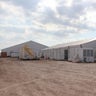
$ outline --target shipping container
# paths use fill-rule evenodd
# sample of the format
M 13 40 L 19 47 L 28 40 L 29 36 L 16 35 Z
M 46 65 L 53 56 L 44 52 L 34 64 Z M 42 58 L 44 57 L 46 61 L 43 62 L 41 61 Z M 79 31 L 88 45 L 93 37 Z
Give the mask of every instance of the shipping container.
M 7 52 L 1 52 L 1 57 L 4 57 L 2 58 L 7 57 Z

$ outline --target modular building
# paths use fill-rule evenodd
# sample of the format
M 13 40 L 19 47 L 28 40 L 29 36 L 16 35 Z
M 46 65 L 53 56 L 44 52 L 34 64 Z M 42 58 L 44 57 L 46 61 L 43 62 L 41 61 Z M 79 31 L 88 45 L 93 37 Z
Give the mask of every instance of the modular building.
M 83 41 L 78 41 L 64 44 L 60 44 L 55 46 L 49 47 L 51 48 L 46 48 L 42 50 L 42 54 L 45 56 L 43 57 L 47 59 L 60 60 L 65 60 L 75 62 L 92 62 L 96 61 L 96 40 L 81 40 Z
M 14 57 L 23 58 L 21 59 L 26 58 L 27 58 L 27 59 L 34 56 L 33 55 L 35 56 L 33 57 L 40 57 L 41 55 L 41 50 L 45 48 L 49 48 L 48 47 L 42 44 L 32 41 L 30 41 L 20 44 L 10 47 L 6 48 L 1 50 L 1 53 L 5 53 L 8 54 L 6 55 L 10 57 Z

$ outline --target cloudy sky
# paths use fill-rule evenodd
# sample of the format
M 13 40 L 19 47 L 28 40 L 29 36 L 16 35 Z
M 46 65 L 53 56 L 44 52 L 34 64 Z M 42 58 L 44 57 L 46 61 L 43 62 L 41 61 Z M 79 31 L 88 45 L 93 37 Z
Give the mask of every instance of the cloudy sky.
M 0 49 L 16 44 L 32 40 L 50 46 L 61 43 L 65 42 L 69 42 L 78 40 L 95 38 L 96 36 L 96 0 L 0 0 Z

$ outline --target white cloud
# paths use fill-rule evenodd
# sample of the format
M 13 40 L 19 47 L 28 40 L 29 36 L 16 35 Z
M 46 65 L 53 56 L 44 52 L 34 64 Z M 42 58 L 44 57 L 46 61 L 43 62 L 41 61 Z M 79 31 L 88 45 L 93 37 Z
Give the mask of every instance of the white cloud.
M 1 44 L 2 46 L 4 42 L 7 42 L 5 47 L 14 43 L 11 42 L 13 42 L 17 44 L 16 41 L 21 42 L 29 40 L 33 40 L 47 45 L 52 45 L 57 44 L 60 42 L 65 42 L 74 40 L 78 39 L 84 39 L 92 37 L 96 37 L 95 32 L 96 34 L 96 27 L 95 29 L 96 23 L 96 19 L 95 21 L 96 13 L 96 2 L 95 0 L 91 1 L 93 0 L 24 0 L 1 0 L 0 3 L 0 41 L 3 43 Z M 90 33 L 93 32 L 94 34 L 94 35 Z
M 25 19 L 24 10 L 23 11 L 22 7 L 18 7 L 13 5 L 9 2 L 10 3 L 4 2 L 0 2 L 0 6 L 3 11 L 1 15 L 0 14 L 0 19 L 3 19 L 3 22 L 5 22 L 9 24 L 15 23 L 13 24 L 17 23 L 18 25 L 19 23 L 22 24 L 20 23 L 25 23 Z

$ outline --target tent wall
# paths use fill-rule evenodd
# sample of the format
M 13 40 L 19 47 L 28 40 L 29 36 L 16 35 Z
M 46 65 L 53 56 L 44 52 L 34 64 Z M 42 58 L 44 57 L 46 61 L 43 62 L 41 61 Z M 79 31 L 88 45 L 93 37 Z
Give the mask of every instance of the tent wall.
M 96 40 L 83 44 L 82 45 L 83 48 L 91 48 L 96 49 Z
M 7 52 L 7 56 L 14 56 L 15 55 L 17 57 L 20 55 L 18 54 L 18 55 L 14 53 L 19 53 L 20 53 L 21 49 L 25 46 L 23 45 L 26 45 L 33 50 L 37 57 L 40 57 L 41 50 L 45 48 L 49 48 L 46 46 L 32 41 L 28 41 L 30 42 L 27 42 L 13 46 L 8 48 L 2 49 L 2 52 Z M 11 54 L 12 52 L 13 54 Z
M 44 52 L 44 57 L 47 57 L 51 59 L 58 60 L 65 60 L 66 58 L 66 53 L 68 56 L 68 61 L 76 62 L 79 61 L 83 62 L 86 57 L 86 60 L 89 62 L 93 62 L 95 58 L 96 61 L 96 41 L 92 41 L 94 42 L 91 42 L 83 44 L 71 46 L 64 47 L 52 48 L 46 49 L 42 52 Z M 84 57 L 83 55 L 83 51 L 85 50 L 93 50 L 94 54 L 93 56 L 88 56 Z M 69 51 L 68 52 L 68 53 L 65 52 Z
M 49 49 L 43 50 L 43 54 L 45 58 L 47 58 L 55 60 L 64 60 L 65 56 L 64 58 L 64 50 L 68 49 L 66 48 L 57 48 L 55 49 Z
M 19 57 L 19 53 L 17 52 L 12 52 L 11 55 L 11 57 Z
M 75 62 L 79 59 L 81 61 L 83 61 L 83 49 L 78 47 L 77 48 L 75 47 L 70 47 L 69 52 L 68 62 L 69 61 Z

